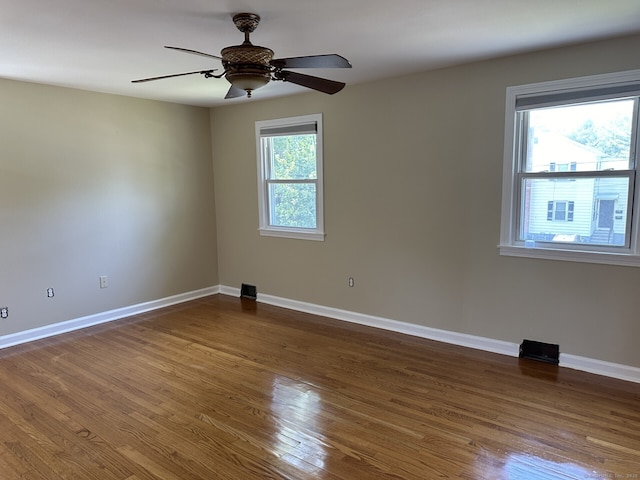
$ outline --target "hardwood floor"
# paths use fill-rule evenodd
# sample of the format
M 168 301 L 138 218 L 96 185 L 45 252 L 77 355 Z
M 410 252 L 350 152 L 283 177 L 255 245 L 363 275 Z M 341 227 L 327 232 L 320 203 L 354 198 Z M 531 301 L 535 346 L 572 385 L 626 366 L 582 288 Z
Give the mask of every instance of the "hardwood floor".
M 238 480 L 261 479 L 603 479 L 640 478 L 640 384 L 636 384 L 359 326 L 220 295 L 216 295 L 136 317 L 0 351 L 0 479 L 28 479 L 227 479 Z

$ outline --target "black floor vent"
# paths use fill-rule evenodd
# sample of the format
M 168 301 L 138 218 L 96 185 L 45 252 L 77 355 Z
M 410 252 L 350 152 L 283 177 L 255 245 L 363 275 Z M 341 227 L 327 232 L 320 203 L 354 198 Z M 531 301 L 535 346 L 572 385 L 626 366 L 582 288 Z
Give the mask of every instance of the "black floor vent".
M 257 291 L 256 286 L 245 284 L 243 283 L 241 287 L 241 291 L 240 295 L 242 298 L 246 298 L 256 300 L 257 298 Z
M 525 339 L 520 346 L 519 358 L 524 358 L 537 360 L 557 365 L 559 364 L 559 345 L 553 344 L 549 344 Z

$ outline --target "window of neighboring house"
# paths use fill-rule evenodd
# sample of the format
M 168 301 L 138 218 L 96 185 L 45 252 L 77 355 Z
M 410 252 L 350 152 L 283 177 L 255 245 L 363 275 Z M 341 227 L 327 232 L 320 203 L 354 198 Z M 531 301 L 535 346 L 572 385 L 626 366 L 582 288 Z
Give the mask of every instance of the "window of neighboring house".
M 550 172 L 561 171 L 577 171 L 577 162 L 570 162 L 568 165 L 567 163 L 561 164 L 557 164 L 554 162 L 550 162 L 549 166 L 549 170 Z
M 638 166 L 640 70 L 507 88 L 503 193 L 500 254 L 507 255 L 631 265 L 640 265 L 640 239 L 639 188 L 635 187 Z
M 259 230 L 261 235 L 317 240 L 324 240 L 323 213 L 322 157 L 322 114 L 311 115 L 256 122 L 256 133 L 258 158 Z
M 574 217 L 574 201 L 548 201 L 547 208 L 547 221 L 567 221 L 572 222 Z

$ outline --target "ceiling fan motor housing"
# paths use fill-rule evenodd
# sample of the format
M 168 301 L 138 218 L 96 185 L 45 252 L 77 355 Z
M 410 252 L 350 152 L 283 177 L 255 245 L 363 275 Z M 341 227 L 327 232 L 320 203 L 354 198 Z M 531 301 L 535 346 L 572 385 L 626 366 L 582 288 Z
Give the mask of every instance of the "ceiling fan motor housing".
M 236 87 L 246 91 L 249 95 L 250 92 L 267 84 L 271 79 L 271 72 L 272 68 L 269 62 L 272 60 L 274 53 L 271 49 L 264 47 L 244 44 L 224 48 L 221 52 L 223 60 L 223 65 L 226 72 L 225 77 L 230 83 Z

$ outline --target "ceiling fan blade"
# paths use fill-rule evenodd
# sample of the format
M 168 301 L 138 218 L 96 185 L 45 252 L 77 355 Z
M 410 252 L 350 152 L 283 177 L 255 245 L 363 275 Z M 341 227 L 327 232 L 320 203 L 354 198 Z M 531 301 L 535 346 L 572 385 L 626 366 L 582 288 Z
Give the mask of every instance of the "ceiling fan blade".
M 178 47 L 170 46 L 165 46 L 165 48 L 184 52 L 198 55 L 216 59 L 221 60 L 222 60 L 222 58 L 218 56 L 202 52 L 200 52 L 195 50 Z
M 326 55 L 318 55 L 275 59 L 270 62 L 275 68 L 351 68 L 352 66 L 346 58 L 336 54 L 328 54 Z
M 278 72 L 278 78 L 284 81 L 293 83 L 328 94 L 335 94 L 344 88 L 345 83 L 308 75 L 289 71 Z
M 228 99 L 241 97 L 246 95 L 246 91 L 239 88 L 232 85 L 231 85 L 224 99 Z
M 189 75 L 198 74 L 202 74 L 206 76 L 211 76 L 215 69 L 212 70 L 196 71 L 174 74 L 167 75 L 145 78 L 131 81 L 134 83 L 140 83 L 157 80 L 169 78 Z

